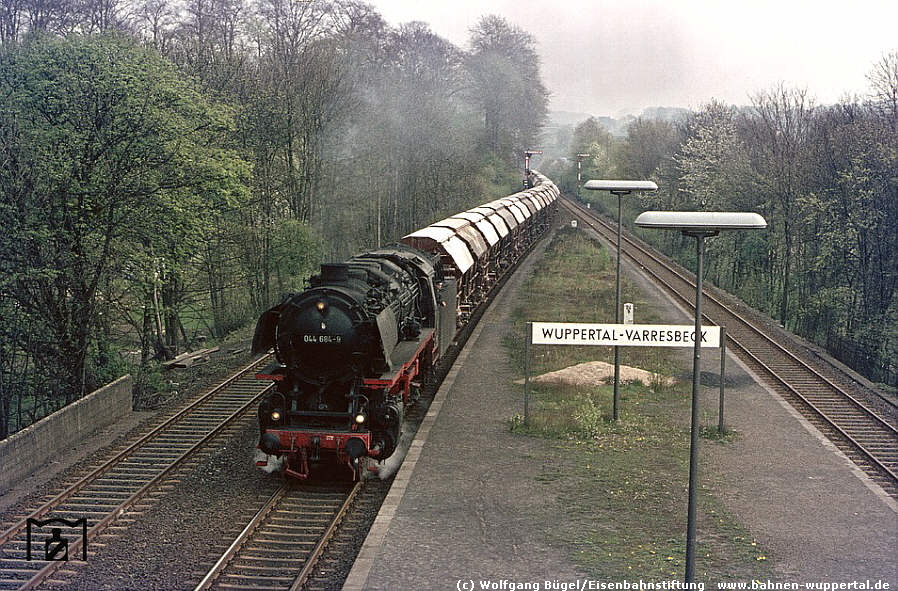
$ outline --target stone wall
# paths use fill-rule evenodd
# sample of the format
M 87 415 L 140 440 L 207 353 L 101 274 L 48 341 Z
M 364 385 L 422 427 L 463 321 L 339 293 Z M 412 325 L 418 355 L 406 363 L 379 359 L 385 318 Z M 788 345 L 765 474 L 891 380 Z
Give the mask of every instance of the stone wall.
M 0 442 L 0 491 L 4 491 L 44 463 L 51 461 L 56 454 L 97 430 L 112 424 L 130 413 L 132 408 L 132 379 L 129 374 L 118 379 Z

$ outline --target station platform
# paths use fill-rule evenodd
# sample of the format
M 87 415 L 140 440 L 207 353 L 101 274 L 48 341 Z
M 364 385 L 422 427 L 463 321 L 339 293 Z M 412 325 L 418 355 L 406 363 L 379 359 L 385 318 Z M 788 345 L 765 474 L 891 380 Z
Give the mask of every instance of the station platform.
M 550 543 L 561 524 L 557 516 L 566 511 L 552 483 L 539 480 L 551 440 L 510 434 L 507 419 L 522 412 L 522 401 L 512 382 L 522 377 L 511 369 L 502 340 L 511 333 L 509 315 L 515 293 L 540 255 L 539 248 L 508 282 L 507 288 L 491 305 L 440 389 L 402 465 L 387 498 L 343 587 L 344 591 L 549 588 L 574 589 L 564 586 L 592 580 L 559 545 Z M 898 505 L 775 393 L 745 376 L 746 369 L 731 355 L 727 361 L 728 375 L 743 375 L 727 393 L 727 423 L 743 435 L 730 445 L 704 446 L 701 469 L 716 473 L 714 493 L 725 506 L 776 559 L 778 581 L 822 583 L 881 582 L 898 589 Z M 690 323 L 692 318 L 652 287 L 645 277 L 625 266 L 625 270 L 670 313 L 669 323 Z M 705 392 L 704 408 L 716 408 L 716 392 Z

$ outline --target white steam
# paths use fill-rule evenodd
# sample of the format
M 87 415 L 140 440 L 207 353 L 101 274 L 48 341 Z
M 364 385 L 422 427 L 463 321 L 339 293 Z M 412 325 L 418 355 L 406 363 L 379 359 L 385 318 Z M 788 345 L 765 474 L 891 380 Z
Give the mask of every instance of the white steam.
M 264 472 L 268 474 L 281 471 L 284 459 L 273 455 L 266 454 L 260 449 L 256 448 L 254 455 L 254 463 Z M 259 461 L 267 461 L 267 465 L 258 466 Z
M 396 449 L 392 455 L 378 465 L 378 470 L 375 474 L 382 480 L 391 476 L 398 470 L 402 463 L 412 442 L 414 434 L 409 425 L 405 425 L 406 428 L 402 430 Z

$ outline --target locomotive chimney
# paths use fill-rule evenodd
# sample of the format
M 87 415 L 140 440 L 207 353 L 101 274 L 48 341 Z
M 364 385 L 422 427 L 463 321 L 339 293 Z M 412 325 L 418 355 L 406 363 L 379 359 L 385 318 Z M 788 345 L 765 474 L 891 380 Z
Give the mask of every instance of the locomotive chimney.
M 327 263 L 321 265 L 321 279 L 323 283 L 338 282 L 346 282 L 348 279 L 348 265 L 341 263 Z

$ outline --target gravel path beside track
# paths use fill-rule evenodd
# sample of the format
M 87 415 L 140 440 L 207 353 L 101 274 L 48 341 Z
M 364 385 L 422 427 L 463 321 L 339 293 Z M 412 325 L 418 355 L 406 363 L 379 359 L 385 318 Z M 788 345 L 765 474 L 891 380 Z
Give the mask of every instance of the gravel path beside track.
M 141 514 L 127 530 L 109 539 L 79 572 L 66 583 L 65 589 L 90 591 L 100 589 L 192 589 L 249 519 L 254 511 L 279 485 L 278 477 L 264 478 L 252 463 L 252 453 L 258 431 L 254 413 L 237 435 L 188 474 L 184 474 L 167 494 Z

